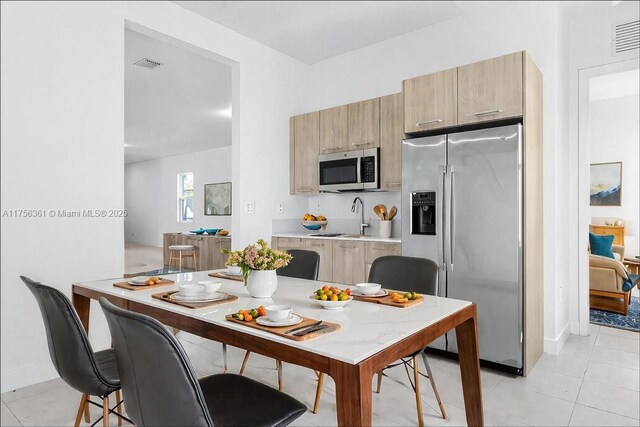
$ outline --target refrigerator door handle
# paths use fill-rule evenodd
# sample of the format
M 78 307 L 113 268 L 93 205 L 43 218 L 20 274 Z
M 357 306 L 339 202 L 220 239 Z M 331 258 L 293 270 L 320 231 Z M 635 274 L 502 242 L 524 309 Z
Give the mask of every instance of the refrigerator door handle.
M 447 271 L 446 254 L 446 246 L 444 234 L 445 232 L 446 205 L 445 201 L 446 199 L 445 195 L 446 183 L 446 176 L 447 170 L 446 165 L 440 165 L 440 176 L 441 180 L 440 187 L 442 190 L 442 197 L 440 213 L 440 217 L 439 221 L 437 220 L 440 225 L 437 231 L 438 239 L 438 244 L 441 251 L 441 257 L 442 263 L 441 267 L 443 271 Z
M 450 207 L 449 214 L 450 212 L 449 225 L 449 243 L 450 255 L 449 259 L 450 271 L 453 272 L 454 270 L 454 260 L 455 238 L 455 197 L 454 199 L 455 191 L 455 170 L 453 165 L 450 165 L 450 195 L 449 199 Z

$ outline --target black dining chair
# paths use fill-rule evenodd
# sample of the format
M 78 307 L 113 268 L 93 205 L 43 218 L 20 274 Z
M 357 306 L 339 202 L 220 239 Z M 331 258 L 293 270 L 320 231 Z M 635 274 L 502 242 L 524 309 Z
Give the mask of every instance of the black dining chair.
M 320 256 L 316 251 L 292 249 L 286 252 L 293 256 L 290 262 L 286 267 L 275 270 L 278 276 L 290 277 L 309 280 L 317 280 L 318 276 L 320 261 Z M 315 372 L 318 379 L 317 389 L 313 409 L 313 414 L 317 413 L 322 386 L 324 378 L 323 373 Z M 278 389 L 282 390 L 283 384 L 282 373 L 283 369 L 281 360 L 276 360 L 276 368 L 278 376 Z M 238 375 L 243 375 L 251 352 L 246 350 L 246 352 Z
M 104 311 L 111 334 L 128 414 L 138 426 L 286 426 L 301 416 L 307 407 L 292 397 L 256 381 L 234 374 L 217 374 L 198 379 L 187 355 L 179 341 L 159 322 L 153 318 L 116 307 L 103 297 L 99 301 Z
M 122 415 L 122 401 L 120 395 L 120 381 L 116 365 L 115 354 L 113 349 L 94 352 L 78 316 L 68 298 L 61 292 L 56 289 L 34 281 L 24 276 L 20 277 L 35 297 L 39 306 L 44 322 L 50 356 L 56 370 L 62 379 L 70 386 L 82 394 L 74 425 L 79 426 L 83 413 L 86 423 L 90 422 L 88 403 L 103 408 L 103 426 L 109 426 L 109 413 L 118 416 L 118 426 L 122 425 L 122 419 L 130 420 Z M 109 408 L 109 396 L 115 392 L 116 403 L 115 408 Z M 102 404 L 91 401 L 91 396 L 99 396 L 102 400 Z
M 380 283 L 384 288 L 402 291 L 414 291 L 421 294 L 430 295 L 437 295 L 438 269 L 438 264 L 429 259 L 403 256 L 384 256 L 374 260 L 370 270 L 368 281 L 372 283 Z M 404 357 L 400 365 L 412 365 L 414 376 L 414 385 L 419 425 L 424 426 L 419 384 L 418 355 L 421 355 L 433 390 L 443 418 L 447 419 L 447 415 L 439 393 L 424 349 Z M 394 364 L 378 372 L 377 393 L 380 393 L 383 371 L 399 364 Z

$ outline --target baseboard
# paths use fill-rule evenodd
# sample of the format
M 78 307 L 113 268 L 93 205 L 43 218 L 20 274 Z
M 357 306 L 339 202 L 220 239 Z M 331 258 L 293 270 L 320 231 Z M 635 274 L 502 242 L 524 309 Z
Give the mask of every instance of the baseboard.
M 544 338 L 544 352 L 550 354 L 556 355 L 559 354 L 566 342 L 570 334 L 570 325 L 571 324 L 567 323 L 559 335 L 554 339 Z
M 53 379 L 59 377 L 59 376 L 50 360 L 47 361 L 24 366 L 17 368 L 3 370 L 1 375 L 0 388 L 2 393 Z

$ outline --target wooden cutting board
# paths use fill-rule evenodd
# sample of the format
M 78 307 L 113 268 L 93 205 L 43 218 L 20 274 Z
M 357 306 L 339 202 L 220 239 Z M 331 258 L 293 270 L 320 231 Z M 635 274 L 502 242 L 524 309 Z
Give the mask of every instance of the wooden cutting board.
M 175 283 L 174 281 L 162 278 L 160 284 L 148 285 L 132 285 L 128 283 L 128 281 L 116 283 L 113 284 L 113 286 L 125 289 L 134 291 L 145 290 L 171 285 Z
M 255 320 L 248 322 L 235 319 L 231 315 L 227 315 L 225 319 L 232 322 L 240 324 L 274 334 L 279 336 L 298 341 L 303 341 L 333 332 L 334 332 L 340 329 L 340 325 L 338 324 L 327 322 L 321 323 L 330 327 L 318 331 L 307 334 L 303 336 L 285 335 L 286 332 L 292 329 L 308 325 L 310 326 L 318 320 L 304 317 L 301 323 L 284 327 L 269 327 L 257 324 Z
M 217 278 L 221 278 L 225 279 L 238 281 L 243 282 L 244 280 L 242 275 L 239 276 L 229 275 L 223 273 L 213 272 L 214 273 L 209 273 L 208 276 Z
M 161 300 L 178 305 L 194 309 L 204 308 L 236 301 L 238 297 L 234 295 L 228 294 L 227 298 L 220 300 L 199 303 L 193 302 L 177 301 L 169 298 L 169 294 L 170 295 L 179 291 L 172 291 L 168 292 L 164 292 L 160 293 L 152 294 L 152 297 Z
M 417 299 L 409 301 L 405 303 L 398 303 L 394 302 L 390 295 L 391 292 L 396 292 L 400 293 L 401 291 L 386 290 L 390 293 L 385 296 L 376 298 L 368 297 L 352 294 L 354 300 L 385 305 L 402 308 L 407 308 L 421 303 L 425 300 L 420 294 Z

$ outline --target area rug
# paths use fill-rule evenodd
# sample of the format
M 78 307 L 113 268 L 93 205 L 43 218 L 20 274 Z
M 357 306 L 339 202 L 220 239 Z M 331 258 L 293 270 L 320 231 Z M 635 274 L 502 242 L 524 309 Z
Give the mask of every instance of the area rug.
M 640 332 L 640 298 L 636 297 L 632 297 L 627 316 L 621 314 L 605 311 L 593 309 L 590 309 L 590 322 L 594 324 L 639 332 Z

